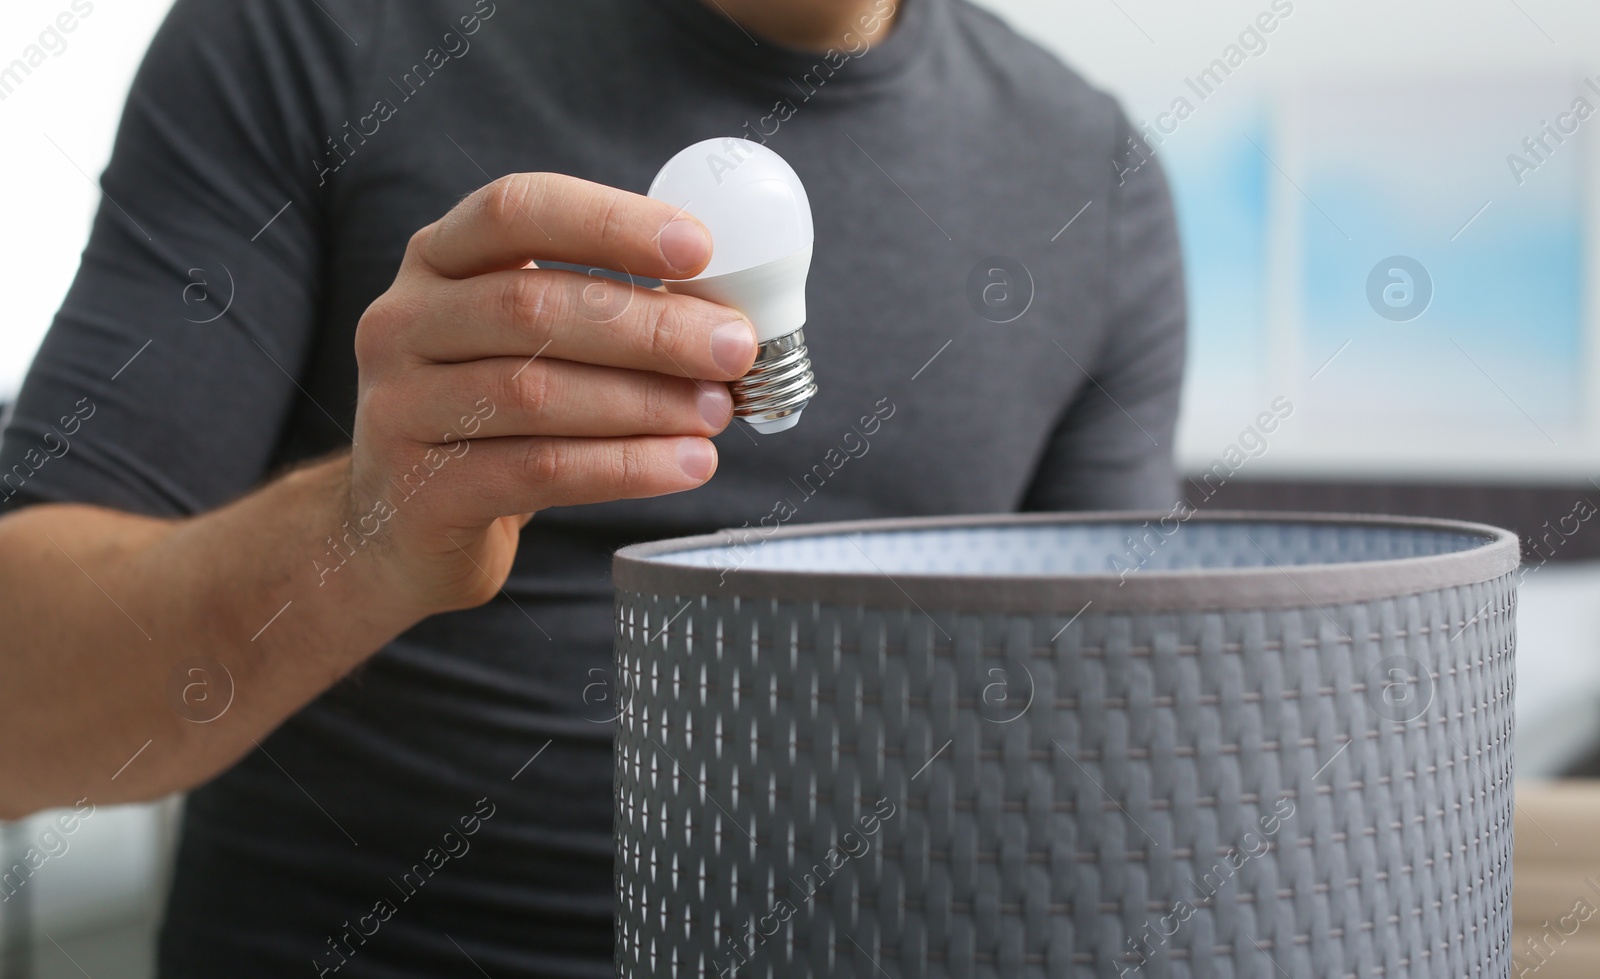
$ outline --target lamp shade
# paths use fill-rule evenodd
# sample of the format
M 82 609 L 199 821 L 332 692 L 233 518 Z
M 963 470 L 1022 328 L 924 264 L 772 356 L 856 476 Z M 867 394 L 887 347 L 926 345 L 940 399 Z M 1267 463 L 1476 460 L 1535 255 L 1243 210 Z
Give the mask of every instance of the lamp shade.
M 1513 680 L 1516 537 L 1494 527 L 1418 519 L 1220 513 L 1032 515 L 922 519 L 765 528 L 628 547 L 617 553 L 616 961 L 622 979 L 692 976 L 1037 979 L 1362 976 L 1505 977 L 1510 974 Z

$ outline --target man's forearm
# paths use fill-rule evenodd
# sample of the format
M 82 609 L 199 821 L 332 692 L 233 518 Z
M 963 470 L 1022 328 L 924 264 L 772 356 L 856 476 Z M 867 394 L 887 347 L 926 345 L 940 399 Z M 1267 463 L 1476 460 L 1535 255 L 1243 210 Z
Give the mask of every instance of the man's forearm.
M 342 536 L 349 509 L 348 456 L 302 468 L 226 507 L 185 521 L 160 520 L 81 505 L 40 505 L 0 520 L 0 772 L 0 819 L 85 798 L 108 802 L 145 799 L 197 785 L 237 760 L 277 725 L 422 616 L 383 583 L 383 553 L 366 547 L 343 559 L 348 550 L 328 541 Z
M 183 521 L 160 521 L 84 506 L 40 506 L 0 519 L 0 818 L 88 797 L 113 801 L 146 798 L 195 785 L 235 762 L 269 731 L 401 631 L 430 614 L 480 605 L 499 593 L 515 562 L 522 526 L 542 509 L 660 496 L 704 486 L 717 467 L 714 437 L 733 419 L 729 383 L 750 371 L 758 350 L 754 325 L 737 311 L 698 298 L 621 284 L 622 310 L 597 331 L 590 316 L 596 278 L 536 262 L 614 268 L 660 279 L 693 277 L 711 262 L 712 235 L 698 220 L 667 203 L 559 174 L 511 174 L 483 187 L 409 240 L 393 285 L 361 314 L 353 342 L 357 371 L 351 457 L 310 465 L 218 511 Z M 175 394 L 168 413 L 182 413 L 186 395 Z

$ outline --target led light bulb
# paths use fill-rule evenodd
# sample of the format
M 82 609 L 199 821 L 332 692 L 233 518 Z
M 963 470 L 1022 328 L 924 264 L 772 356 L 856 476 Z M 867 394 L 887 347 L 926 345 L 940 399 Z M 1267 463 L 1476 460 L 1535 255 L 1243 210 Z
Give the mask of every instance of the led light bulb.
M 730 385 L 735 415 L 762 434 L 773 434 L 793 427 L 817 389 L 802 331 L 806 318 L 805 292 L 815 233 L 807 194 L 794 170 L 777 153 L 754 141 L 731 137 L 701 141 L 686 148 L 669 160 L 652 182 L 648 195 L 694 215 L 711 231 L 714 253 L 707 268 L 690 280 L 664 280 L 667 291 L 694 296 L 735 308 L 749 318 L 758 334 L 759 352 L 750 372 Z

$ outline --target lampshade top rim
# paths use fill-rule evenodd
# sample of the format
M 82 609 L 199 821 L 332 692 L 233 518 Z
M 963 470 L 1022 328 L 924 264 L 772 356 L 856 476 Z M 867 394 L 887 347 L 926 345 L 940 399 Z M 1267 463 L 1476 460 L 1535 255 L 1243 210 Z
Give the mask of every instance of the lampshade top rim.
M 1212 511 L 1191 515 L 1184 523 L 1207 525 L 1244 523 L 1450 533 L 1478 539 L 1475 545 L 1441 554 L 1332 563 L 1179 569 L 1143 568 L 1132 573 L 994 574 L 814 570 L 786 568 L 701 566 L 669 560 L 672 555 L 705 549 L 759 547 L 769 541 L 846 535 L 1072 525 L 1128 525 L 1131 529 L 1175 518 L 1166 510 L 919 517 L 750 528 L 631 545 L 618 550 L 613 561 L 613 582 L 620 590 L 677 596 L 726 595 L 849 606 L 934 608 L 955 611 L 1069 611 L 1092 603 L 1099 611 L 1136 609 L 1141 611 L 1303 607 L 1307 605 L 1367 601 L 1489 581 L 1515 571 L 1521 558 L 1517 535 L 1490 525 L 1431 518 L 1316 513 Z

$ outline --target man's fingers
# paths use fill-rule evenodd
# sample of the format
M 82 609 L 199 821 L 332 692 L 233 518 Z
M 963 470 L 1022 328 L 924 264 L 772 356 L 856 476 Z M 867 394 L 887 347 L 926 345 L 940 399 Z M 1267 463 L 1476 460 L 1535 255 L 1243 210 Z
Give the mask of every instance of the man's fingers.
M 670 205 L 639 195 L 568 176 L 544 172 L 507 175 L 474 192 L 438 221 L 418 233 L 408 254 L 443 276 L 464 278 L 490 271 L 522 267 L 534 259 L 605 268 L 651 278 L 685 278 L 696 274 L 711 259 L 711 235 L 698 220 Z
M 444 443 L 453 440 L 535 435 L 614 437 L 638 435 L 713 435 L 723 430 L 732 417 L 732 399 L 726 385 L 649 372 L 620 369 L 541 357 L 531 360 L 520 358 L 494 358 L 458 364 L 409 368 L 416 372 L 403 401 L 387 399 L 375 408 L 388 415 L 395 429 L 418 442 Z
M 722 381 L 739 378 L 748 370 L 757 352 L 754 328 L 739 313 L 721 305 L 564 270 L 516 268 L 459 281 L 436 281 L 406 304 L 405 348 L 421 359 L 447 364 L 497 356 L 546 357 Z
M 485 521 L 554 507 L 660 496 L 696 488 L 709 480 L 717 465 L 716 448 L 707 438 L 641 436 L 626 438 L 515 437 L 474 440 L 458 461 L 445 464 L 462 467 L 452 475 L 474 517 Z

